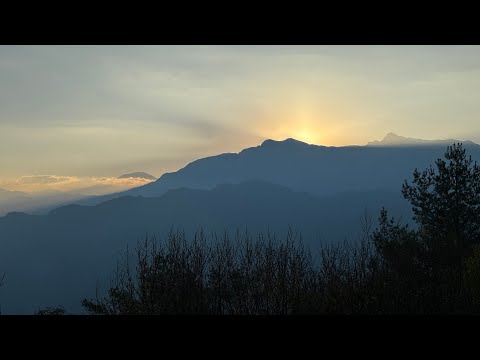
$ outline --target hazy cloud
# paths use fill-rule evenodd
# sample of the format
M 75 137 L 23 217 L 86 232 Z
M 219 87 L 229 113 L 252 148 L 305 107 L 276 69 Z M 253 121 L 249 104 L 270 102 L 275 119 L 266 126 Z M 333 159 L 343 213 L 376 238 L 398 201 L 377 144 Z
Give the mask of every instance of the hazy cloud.
M 120 179 L 112 177 L 101 177 L 99 178 L 87 178 L 83 181 L 88 182 L 89 182 L 93 184 L 98 184 L 116 186 L 139 186 L 152 181 L 153 180 L 142 178 L 126 178 Z
M 75 177 L 64 176 L 50 175 L 32 175 L 30 176 L 23 176 L 17 180 L 17 184 L 28 185 L 33 185 L 37 184 L 42 185 L 48 184 L 69 183 L 74 182 L 79 180 Z
M 13 182 L 3 182 L 2 187 L 8 190 L 14 190 L 28 192 L 35 192 L 51 190 L 74 192 L 95 195 L 124 190 L 143 185 L 152 181 L 152 180 L 140 178 L 130 178 L 120 179 L 113 177 L 83 177 L 69 176 L 47 175 L 30 175 L 28 176 L 23 176 Z

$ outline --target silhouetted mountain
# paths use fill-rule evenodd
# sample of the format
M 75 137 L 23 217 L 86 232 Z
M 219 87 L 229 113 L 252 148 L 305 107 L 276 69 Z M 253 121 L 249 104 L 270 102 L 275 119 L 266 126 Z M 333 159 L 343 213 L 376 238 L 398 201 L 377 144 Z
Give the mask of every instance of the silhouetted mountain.
M 216 231 L 219 235 L 227 228 L 232 234 L 238 227 L 242 232 L 247 226 L 250 232 L 275 232 L 279 235 L 285 235 L 289 225 L 302 231 L 304 243 L 316 249 L 320 241 L 342 241 L 345 237 L 355 240 L 360 228 L 360 218 L 366 208 L 376 218 L 382 205 L 394 210 L 391 214 L 409 216 L 409 206 L 401 197 L 400 192 L 378 191 L 352 192 L 320 197 L 293 191 L 283 186 L 256 181 L 252 181 L 236 185 L 228 184 L 216 186 L 213 190 L 195 190 L 183 188 L 172 190 L 157 198 L 125 196 L 94 206 L 71 205 L 53 210 L 49 215 L 10 214 L 0 219 L 0 272 L 6 272 L 8 283 L 1 289 L 2 311 L 6 313 L 19 312 L 31 313 L 36 309 L 54 304 L 63 304 L 68 311 L 79 311 L 81 298 L 92 296 L 97 279 L 101 281 L 104 290 L 109 286 L 108 279 L 118 257 L 125 249 L 128 243 L 131 249 L 145 232 L 162 236 L 171 228 L 182 227 L 188 235 L 202 225 L 207 232 Z
M 147 173 L 143 172 L 133 172 L 135 173 L 124 174 L 118 177 L 118 179 L 132 178 L 136 178 L 152 180 L 156 180 L 157 178 Z
M 163 174 L 159 179 L 146 185 L 123 192 L 97 197 L 81 203 L 84 204 L 97 204 L 124 195 L 151 197 L 160 196 L 169 190 L 184 187 L 198 189 L 212 189 L 216 184 L 229 183 L 237 184 L 249 180 L 261 180 L 286 186 L 294 190 L 319 195 L 325 195 L 348 191 L 385 189 L 398 190 L 405 179 L 412 174 L 415 168 L 424 168 L 443 155 L 448 145 L 452 144 L 456 140 L 428 141 L 424 143 L 419 140 L 404 138 L 390 133 L 380 144 L 384 146 L 356 146 L 334 147 L 311 145 L 292 139 L 282 141 L 266 140 L 259 146 L 245 149 L 239 153 L 228 153 L 196 160 L 176 172 Z M 465 141 L 465 147 L 475 160 L 480 160 L 480 146 L 470 141 Z M 386 146 L 386 144 L 402 144 L 408 142 L 401 146 Z

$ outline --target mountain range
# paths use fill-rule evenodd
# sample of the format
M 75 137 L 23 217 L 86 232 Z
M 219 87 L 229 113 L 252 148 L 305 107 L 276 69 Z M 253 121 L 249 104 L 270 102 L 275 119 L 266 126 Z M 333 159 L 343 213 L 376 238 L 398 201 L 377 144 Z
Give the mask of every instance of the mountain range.
M 0 255 L 1 272 L 7 273 L 5 286 L 0 289 L 0 296 L 3 313 L 31 313 L 37 308 L 62 304 L 68 311 L 80 312 L 80 299 L 94 296 L 97 281 L 105 291 L 119 256 L 128 248 L 134 249 L 138 241 L 147 233 L 162 238 L 171 228 L 184 231 L 188 237 L 202 227 L 210 238 L 214 232 L 220 236 L 227 230 L 232 236 L 238 230 L 242 232 L 246 230 L 253 234 L 271 232 L 282 238 L 290 227 L 299 231 L 305 244 L 316 250 L 322 242 L 332 242 L 357 239 L 360 231 L 360 220 L 365 210 L 376 219 L 382 205 L 394 209 L 394 215 L 409 217 L 409 207 L 398 192 L 354 192 L 321 197 L 293 191 L 285 187 L 258 181 L 220 185 L 211 190 L 203 190 L 182 188 L 171 190 L 159 197 L 152 198 L 125 196 L 94 206 L 70 205 L 53 210 L 47 215 L 29 215 L 22 213 L 10 213 L 0 219 L 1 248 Z
M 292 139 L 282 141 L 266 140 L 259 146 L 248 148 L 238 153 L 226 153 L 197 160 L 192 162 L 178 171 L 164 174 L 157 180 L 142 186 L 118 193 L 91 198 L 78 203 L 86 205 L 92 205 L 124 195 L 151 197 L 159 196 L 171 189 L 182 187 L 198 189 L 212 189 L 215 185 L 228 183 L 235 184 L 250 180 L 260 180 L 288 187 L 293 190 L 306 192 L 317 195 L 330 195 L 347 191 L 384 189 L 385 190 L 398 190 L 405 179 L 410 178 L 414 168 L 425 168 L 444 155 L 447 146 L 460 140 L 436 140 L 432 141 L 407 138 L 390 133 L 381 141 L 374 144 L 370 143 L 365 146 L 346 146 L 340 147 L 311 145 Z M 465 147 L 474 159 L 480 159 L 480 146 L 470 141 L 463 141 Z
M 360 231 L 360 219 L 366 210 L 375 220 L 384 205 L 392 214 L 408 223 L 412 216 L 410 206 L 402 197 L 400 191 L 403 180 L 410 179 L 414 168 L 425 168 L 444 155 L 448 143 L 439 141 L 404 144 L 390 134 L 378 145 L 334 147 L 311 145 L 292 139 L 282 141 L 266 140 L 261 145 L 246 149 L 238 153 L 228 153 L 197 160 L 175 172 L 165 174 L 149 184 L 123 192 L 80 200 L 72 204 L 56 208 L 43 215 L 30 215 L 14 212 L 0 218 L 0 274 L 6 272 L 6 283 L 0 290 L 0 298 L 3 313 L 31 313 L 40 307 L 62 304 L 69 311 L 79 312 L 81 298 L 94 296 L 97 282 L 106 289 L 119 256 L 128 246 L 132 250 L 145 233 L 154 234 L 161 238 L 171 229 L 183 229 L 188 236 L 201 227 L 209 234 L 247 230 L 252 233 L 271 231 L 282 237 L 290 226 L 301 231 L 303 242 L 316 250 L 321 243 L 357 239 Z M 471 142 L 464 142 L 467 152 L 476 160 L 480 160 L 480 146 Z

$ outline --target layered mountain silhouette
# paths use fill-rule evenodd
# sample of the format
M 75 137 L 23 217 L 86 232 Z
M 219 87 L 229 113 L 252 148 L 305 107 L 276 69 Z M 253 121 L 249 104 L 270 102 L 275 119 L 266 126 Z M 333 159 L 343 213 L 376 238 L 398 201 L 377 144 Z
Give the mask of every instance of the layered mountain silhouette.
M 197 160 L 176 172 L 165 174 L 149 184 L 120 193 L 86 199 L 75 204 L 58 208 L 45 215 L 29 215 L 17 212 L 0 217 L 0 273 L 6 272 L 6 284 L 0 290 L 3 313 L 32 313 L 35 309 L 60 304 L 64 305 L 68 311 L 81 311 L 80 302 L 82 298 L 95 296 L 95 286 L 98 279 L 105 291 L 109 286 L 109 278 L 119 256 L 128 246 L 132 249 L 145 232 L 163 237 L 171 228 L 182 228 L 189 236 L 201 226 L 208 233 L 249 229 L 251 233 L 271 231 L 284 236 L 289 226 L 300 229 L 304 243 L 315 249 L 322 242 L 355 240 L 360 229 L 360 219 L 366 209 L 375 219 L 383 205 L 394 215 L 408 221 L 411 217 L 410 205 L 402 197 L 400 191 L 403 181 L 410 178 L 414 168 L 424 169 L 443 155 L 447 145 L 456 141 L 405 144 L 405 140 L 389 135 L 382 145 L 331 147 L 311 145 L 292 139 L 282 141 L 266 140 L 259 146 L 246 149 L 238 153 L 228 153 Z M 480 146 L 471 142 L 463 142 L 469 155 L 475 160 L 480 160 Z
M 310 145 L 294 139 L 287 139 L 283 141 L 266 140 L 259 146 L 246 149 L 238 153 L 227 153 L 194 161 L 178 171 L 164 174 L 154 182 L 127 191 L 84 200 L 81 204 L 91 205 L 125 195 L 151 197 L 159 196 L 171 189 L 182 187 L 201 189 L 212 189 L 216 184 L 229 183 L 236 184 L 250 180 L 260 180 L 285 186 L 294 190 L 319 195 L 327 195 L 347 191 L 383 189 L 388 190 L 398 190 L 405 179 L 410 176 L 415 168 L 425 168 L 443 155 L 447 147 L 458 140 L 442 140 L 434 141 L 406 138 L 390 133 L 380 142 L 370 143 L 366 146 L 355 146 L 333 147 Z M 480 160 L 480 145 L 464 140 L 463 144 L 474 160 Z
M 53 210 L 49 215 L 29 215 L 21 213 L 11 213 L 0 219 L 1 248 L 0 255 L 1 272 L 7 273 L 7 283 L 0 291 L 3 313 L 32 313 L 34 309 L 62 303 L 69 311 L 81 311 L 80 300 L 84 297 L 94 296 L 96 281 L 106 289 L 118 258 L 128 245 L 132 250 L 140 238 L 147 232 L 160 237 L 167 234 L 170 229 L 184 229 L 188 237 L 202 226 L 208 235 L 215 231 L 220 237 L 226 229 L 233 235 L 237 229 L 243 232 L 246 228 L 250 233 L 267 232 L 285 235 L 289 226 L 301 231 L 303 242 L 316 250 L 321 242 L 331 242 L 356 239 L 360 230 L 360 219 L 366 208 L 375 218 L 383 205 L 396 209 L 395 214 L 409 217 L 409 207 L 398 192 L 383 191 L 346 193 L 320 197 L 293 191 L 282 186 L 258 181 L 252 181 L 239 184 L 222 184 L 211 190 L 201 190 L 181 188 L 169 191 L 162 196 L 154 198 L 125 196 L 94 206 L 71 205 Z

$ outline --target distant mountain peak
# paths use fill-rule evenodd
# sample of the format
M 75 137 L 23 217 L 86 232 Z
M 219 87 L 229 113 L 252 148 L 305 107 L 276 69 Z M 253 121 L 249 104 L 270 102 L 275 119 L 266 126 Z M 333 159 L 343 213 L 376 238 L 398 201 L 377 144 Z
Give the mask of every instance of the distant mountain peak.
M 124 174 L 118 177 L 118 179 L 134 178 L 138 178 L 152 180 L 154 181 L 157 180 L 155 177 L 147 173 L 143 172 L 136 172 L 132 173 Z
M 389 132 L 384 138 L 382 141 L 402 140 L 407 139 L 406 137 L 400 136 L 392 132 Z
M 391 146 L 424 145 L 449 145 L 460 142 L 464 144 L 468 144 L 471 145 L 476 144 L 471 141 L 463 141 L 454 139 L 436 140 L 427 140 L 408 137 L 401 136 L 394 133 L 390 132 L 380 141 L 369 142 L 366 146 Z
M 419 139 L 401 136 L 392 132 L 389 132 L 381 141 L 381 143 L 386 144 L 390 144 L 394 145 L 401 144 L 415 144 L 427 142 L 428 140 Z

